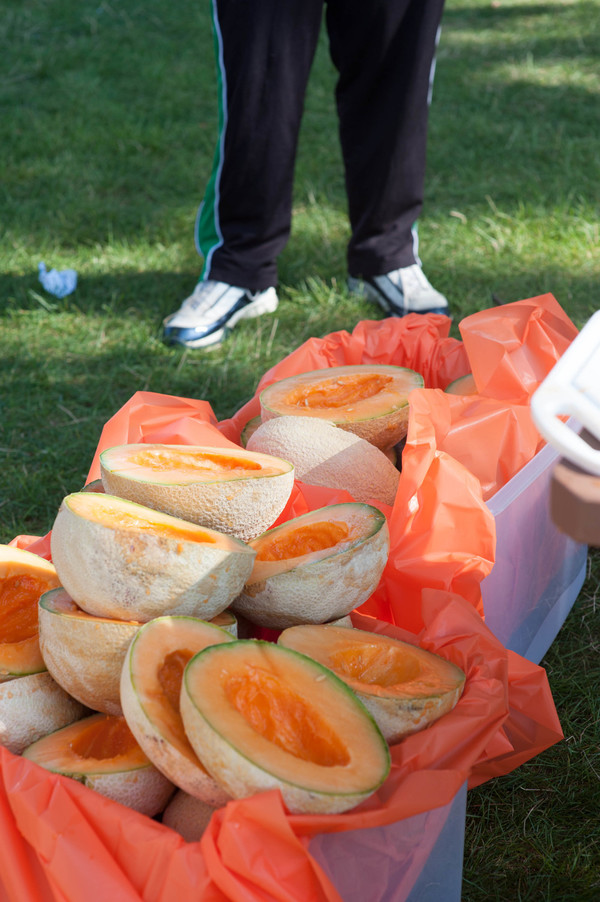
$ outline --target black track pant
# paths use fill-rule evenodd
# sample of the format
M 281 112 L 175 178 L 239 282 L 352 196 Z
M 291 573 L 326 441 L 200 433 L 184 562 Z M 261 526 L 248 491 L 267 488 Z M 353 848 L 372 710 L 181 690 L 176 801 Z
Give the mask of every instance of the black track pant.
M 197 244 L 205 260 L 203 276 L 254 290 L 263 289 L 277 284 L 276 259 L 289 238 L 295 156 L 306 87 L 325 9 L 331 56 L 339 75 L 336 96 L 351 232 L 347 256 L 350 275 L 371 276 L 416 262 L 411 228 L 422 211 L 430 76 L 444 0 L 212 0 L 219 83 L 219 138 L 211 176 L 197 222 Z

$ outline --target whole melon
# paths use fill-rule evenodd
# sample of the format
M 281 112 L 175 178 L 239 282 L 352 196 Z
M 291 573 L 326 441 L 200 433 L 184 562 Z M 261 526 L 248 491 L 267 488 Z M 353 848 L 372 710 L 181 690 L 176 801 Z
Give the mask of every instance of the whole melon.
M 347 490 L 358 502 L 379 501 L 392 506 L 396 496 L 400 474 L 388 456 L 376 446 L 354 434 L 346 431 L 325 420 L 302 416 L 282 416 L 267 421 L 257 428 L 248 441 L 248 449 L 282 457 L 293 462 L 297 479 L 310 484 Z

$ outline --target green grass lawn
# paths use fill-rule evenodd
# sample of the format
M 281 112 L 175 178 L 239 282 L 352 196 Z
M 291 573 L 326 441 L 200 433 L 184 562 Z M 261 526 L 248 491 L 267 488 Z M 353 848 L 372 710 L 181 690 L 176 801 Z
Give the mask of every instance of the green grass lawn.
M 216 95 L 209 4 L 124 0 L 4 0 L 0 20 L 0 343 L 0 542 L 20 533 L 46 533 L 63 496 L 83 485 L 103 423 L 138 389 L 209 400 L 219 418 L 227 417 L 252 395 L 261 373 L 304 341 L 379 315 L 374 308 L 349 296 L 345 289 L 346 208 L 332 94 L 335 78 L 323 39 L 312 72 L 298 157 L 292 237 L 280 261 L 280 308 L 275 316 L 241 324 L 222 347 L 207 353 L 180 351 L 161 343 L 161 322 L 193 288 L 201 266 L 193 245 L 193 224 L 211 164 L 216 128 Z M 455 322 L 480 308 L 551 292 L 580 328 L 599 305 L 600 263 L 600 0 L 448 0 L 439 51 L 430 129 L 426 202 L 419 228 L 421 254 L 428 277 L 450 300 Z M 464 872 L 464 902 L 479 900 L 594 900 L 600 898 L 600 789 L 598 553 L 594 553 L 586 586 L 545 662 L 566 739 L 513 773 L 469 793 Z M 37 280 L 37 265 L 43 259 L 48 267 L 74 268 L 80 276 L 76 293 L 60 301 L 45 293 Z

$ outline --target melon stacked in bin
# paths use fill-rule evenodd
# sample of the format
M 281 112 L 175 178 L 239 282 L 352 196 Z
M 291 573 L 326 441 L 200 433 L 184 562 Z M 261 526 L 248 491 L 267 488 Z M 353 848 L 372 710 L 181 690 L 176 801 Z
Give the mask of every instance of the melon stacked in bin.
M 177 787 L 178 793 L 164 820 L 184 832 L 181 822 L 203 824 L 213 807 L 261 790 L 279 788 L 289 811 L 331 813 L 349 810 L 378 789 L 390 770 L 389 743 L 426 726 L 457 703 L 465 674 L 435 655 L 387 638 L 327 624 L 342 619 L 369 598 L 379 582 L 390 548 L 385 514 L 367 500 L 392 505 L 399 475 L 384 452 L 406 432 L 406 398 L 382 416 L 366 417 L 364 399 L 394 388 L 390 373 L 360 373 L 357 389 L 347 366 L 342 373 L 307 379 L 271 391 L 263 406 L 264 420 L 244 449 L 145 444 L 123 445 L 101 454 L 102 490 L 77 492 L 64 499 L 52 529 L 52 558 L 61 585 L 48 586 L 39 603 L 40 648 L 49 673 L 68 694 L 94 713 L 30 745 L 23 754 L 46 767 L 67 774 L 147 814 L 159 813 Z M 331 505 L 273 526 L 288 502 L 298 470 L 305 481 L 346 489 L 359 500 Z M 283 630 L 278 643 L 236 638 L 211 621 L 232 612 L 261 627 Z M 345 430 L 348 404 L 355 406 L 362 436 Z M 337 403 L 338 423 L 323 413 L 327 397 Z

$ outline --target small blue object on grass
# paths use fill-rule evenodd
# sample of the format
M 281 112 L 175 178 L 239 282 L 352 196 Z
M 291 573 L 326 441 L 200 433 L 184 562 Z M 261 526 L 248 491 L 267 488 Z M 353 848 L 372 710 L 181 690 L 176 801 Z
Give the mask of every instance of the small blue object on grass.
M 59 271 L 55 269 L 47 270 L 44 262 L 40 262 L 38 266 L 39 280 L 46 291 L 58 298 L 62 298 L 70 294 L 75 290 L 77 283 L 77 271 L 70 269 Z

